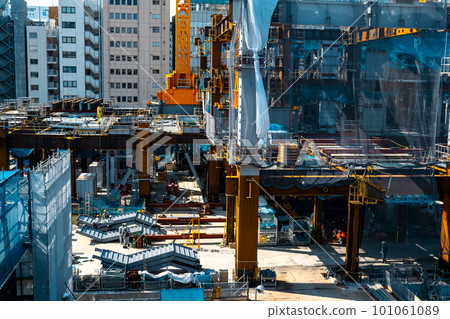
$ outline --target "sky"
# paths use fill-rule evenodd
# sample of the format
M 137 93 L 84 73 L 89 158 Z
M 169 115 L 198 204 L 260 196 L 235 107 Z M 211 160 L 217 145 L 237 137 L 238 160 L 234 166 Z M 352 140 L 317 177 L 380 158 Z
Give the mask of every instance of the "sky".
M 58 4 L 58 0 L 26 0 L 27 4 L 30 6 L 55 6 Z M 171 16 L 175 15 L 175 10 L 176 0 L 170 0 L 170 4 Z

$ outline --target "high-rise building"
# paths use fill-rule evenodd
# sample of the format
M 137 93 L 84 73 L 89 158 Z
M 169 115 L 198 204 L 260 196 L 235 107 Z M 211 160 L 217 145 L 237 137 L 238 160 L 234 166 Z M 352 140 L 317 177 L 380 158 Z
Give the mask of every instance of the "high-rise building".
M 58 30 L 54 23 L 54 19 L 47 23 L 37 23 L 26 27 L 27 57 L 27 84 L 28 96 L 41 103 L 47 103 L 50 101 L 59 99 L 59 81 L 58 58 Z
M 61 86 L 60 90 L 61 98 L 85 97 L 86 80 L 85 77 L 86 72 L 85 67 L 85 33 L 84 29 L 85 23 L 85 13 L 82 7 L 79 6 L 75 0 L 59 0 L 59 10 L 58 14 L 59 18 L 59 51 L 60 61 L 59 65 L 60 71 L 60 80 Z
M 147 101 L 156 101 L 158 91 L 165 87 L 165 76 L 169 71 L 170 48 L 169 37 L 170 29 L 169 24 L 170 0 L 105 0 L 103 4 L 103 94 L 105 98 L 113 98 L 122 105 L 128 105 L 141 104 Z

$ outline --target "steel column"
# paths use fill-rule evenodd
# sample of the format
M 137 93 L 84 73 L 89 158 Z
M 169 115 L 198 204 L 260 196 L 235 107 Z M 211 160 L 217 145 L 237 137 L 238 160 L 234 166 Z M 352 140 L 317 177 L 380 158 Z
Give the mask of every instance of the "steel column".
M 10 167 L 9 154 L 9 149 L 7 145 L 6 136 L 7 136 L 7 132 L 5 128 L 0 128 L 0 170 L 10 171 Z
M 450 165 L 446 165 L 446 171 L 445 188 L 446 190 L 443 194 L 443 205 L 440 240 L 439 268 L 447 273 L 450 269 L 450 220 L 449 216 L 450 212 L 450 193 L 448 192 L 450 185 Z
M 321 230 L 323 222 L 322 223 L 323 211 L 323 201 L 315 195 L 314 200 L 314 215 L 313 220 L 314 238 L 317 242 L 317 243 L 321 244 L 323 239 Z
M 349 203 L 348 210 L 347 236 L 346 255 L 345 265 L 345 269 L 355 280 L 358 274 L 359 260 L 360 233 L 360 229 L 361 209 L 362 205 Z
M 208 181 L 208 201 L 211 202 L 218 202 L 219 200 L 219 171 L 217 159 L 215 157 L 214 150 L 215 152 L 215 147 L 211 146 L 209 158 Z
M 238 194 L 236 200 L 236 246 L 235 261 L 236 273 L 238 277 L 245 274 L 251 277 L 253 276 L 257 267 L 258 222 L 258 211 L 259 189 L 258 185 L 259 181 L 259 169 L 251 166 L 242 166 L 237 169 L 238 179 Z

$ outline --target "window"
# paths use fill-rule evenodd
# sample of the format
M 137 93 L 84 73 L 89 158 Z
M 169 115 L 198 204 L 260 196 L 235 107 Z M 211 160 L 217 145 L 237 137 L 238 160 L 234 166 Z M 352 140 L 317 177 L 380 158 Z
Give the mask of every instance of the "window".
M 154 47 L 160 47 L 160 42 L 153 42 L 152 45 Z
M 110 0 L 110 5 L 114 5 L 114 0 Z
M 127 19 L 130 20 L 132 19 L 132 14 L 130 13 L 127 14 Z
M 124 21 L 126 19 L 126 15 L 127 14 L 123 13 L 122 12 L 121 17 Z
M 120 69 L 116 69 L 116 75 L 120 75 Z
M 138 101 L 138 97 L 136 96 L 134 96 L 133 99 L 134 102 L 137 102 Z
M 159 85 L 157 83 L 153 83 L 152 86 L 154 88 L 159 88 Z
M 122 83 L 122 89 L 125 89 L 126 87 L 126 83 Z
M 117 102 L 120 102 L 121 100 L 119 95 L 117 98 Z
M 116 27 L 115 29 L 115 33 L 120 33 L 120 27 Z
M 120 43 L 118 40 L 115 44 L 115 47 L 120 47 Z
M 130 5 L 128 6 L 132 5 L 132 0 L 127 0 L 127 5 Z
M 160 15 L 158 14 L 153 14 L 153 19 L 160 19 Z
M 133 56 L 133 60 L 136 61 L 138 61 L 138 56 Z
M 110 47 L 114 47 L 115 43 L 114 41 L 110 41 Z
M 122 61 L 126 61 L 126 56 L 124 55 L 122 55 L 121 59 L 122 57 Z
M 122 33 L 126 33 L 126 28 L 124 27 L 122 27 L 121 30 Z
M 138 28 L 136 27 L 133 28 L 133 33 L 136 34 L 138 33 Z
M 133 41 L 133 48 L 137 48 L 138 46 L 138 42 L 137 41 Z
M 159 61 L 160 60 L 160 56 L 153 56 L 152 59 L 154 61 Z
M 63 36 L 62 38 L 62 42 L 65 43 L 76 43 L 76 37 L 71 37 Z
M 63 87 L 77 87 L 77 81 L 63 81 Z
M 116 61 L 120 61 L 120 55 L 116 55 L 115 59 L 116 57 Z
M 122 5 L 125 5 L 126 0 L 121 0 Z
M 127 56 L 127 61 L 130 62 L 132 61 L 132 57 L 131 56 Z
M 76 66 L 63 66 L 63 72 L 66 73 L 76 73 Z
M 127 83 L 127 87 L 128 89 L 132 89 L 132 83 Z
M 132 69 L 127 69 L 127 75 L 132 75 Z
M 115 19 L 120 19 L 120 13 L 115 13 Z
M 122 47 L 125 48 L 126 46 L 126 41 L 122 41 Z
M 115 83 L 113 82 L 111 83 L 110 84 L 110 88 L 114 89 L 115 87 Z
M 126 96 L 122 96 L 122 102 L 126 102 Z
M 110 61 L 115 61 L 115 56 L 114 55 L 110 55 Z
M 153 27 L 152 30 L 153 33 L 160 33 L 160 29 L 157 25 L 156 27 Z
M 122 75 L 126 75 L 126 69 L 122 69 Z
M 137 75 L 138 74 L 138 70 L 136 69 L 133 70 L 133 75 Z
M 132 41 L 127 41 L 127 48 L 131 48 L 132 46 Z
M 74 14 L 76 13 L 76 9 L 75 7 L 71 7 L 63 6 L 61 10 L 62 13 Z
M 133 5 L 137 6 L 138 4 L 138 0 L 133 0 Z
M 31 90 L 35 91 L 39 90 L 39 85 L 31 85 Z
M 130 27 L 127 28 L 127 33 L 130 34 L 132 33 L 132 28 Z
M 29 48 L 30 51 L 37 51 L 38 50 L 38 46 L 36 45 L 30 45 Z
M 120 83 L 118 82 L 116 82 L 116 88 L 120 88 Z
M 38 64 L 38 59 L 30 59 L 30 64 Z
M 114 33 L 114 27 L 110 27 L 109 29 L 109 33 Z
M 39 73 L 37 72 L 30 72 L 30 77 L 33 78 L 38 78 L 39 77 Z
M 120 0 L 115 0 L 115 5 L 120 5 Z
M 160 4 L 160 0 L 153 0 L 153 5 L 159 5 Z
M 136 89 L 138 88 L 137 83 L 133 83 L 133 88 Z
M 74 28 L 76 27 L 76 23 L 74 22 L 63 21 L 62 24 L 62 28 Z
M 63 51 L 63 58 L 76 58 L 76 52 L 74 51 Z
M 114 13 L 110 13 L 109 15 L 109 19 L 114 19 Z
M 133 20 L 137 20 L 138 19 L 138 15 L 139 14 L 135 13 L 133 15 Z
M 115 69 L 110 69 L 110 74 L 114 75 L 113 74 L 115 73 Z
M 30 40 L 32 38 L 36 39 L 37 37 L 37 33 L 35 32 L 30 32 L 29 35 Z
M 152 74 L 160 74 L 160 70 L 158 69 L 153 69 L 152 72 Z

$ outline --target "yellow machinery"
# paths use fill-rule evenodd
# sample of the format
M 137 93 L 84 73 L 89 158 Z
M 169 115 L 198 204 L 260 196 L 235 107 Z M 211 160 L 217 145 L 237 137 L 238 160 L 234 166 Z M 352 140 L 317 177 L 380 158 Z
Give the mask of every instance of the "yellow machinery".
M 198 104 L 198 99 L 199 91 L 195 86 L 197 76 L 190 71 L 190 14 L 191 0 L 177 0 L 176 19 L 175 64 L 175 68 L 172 74 L 167 74 L 167 86 L 165 91 L 158 92 L 158 99 L 170 105 L 194 105 Z

